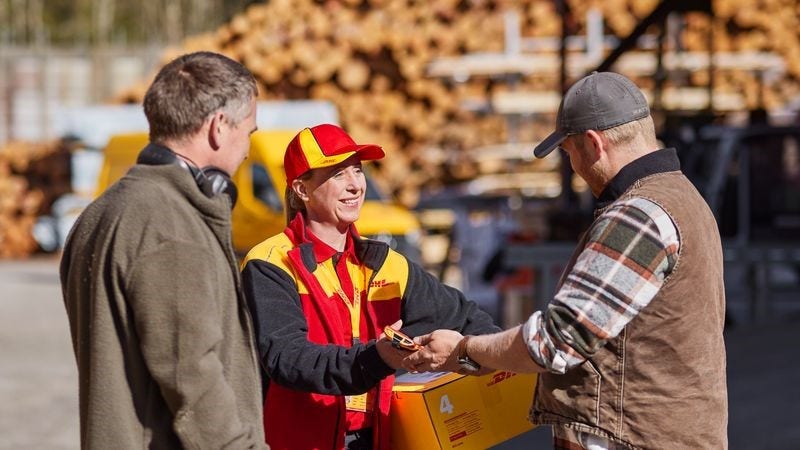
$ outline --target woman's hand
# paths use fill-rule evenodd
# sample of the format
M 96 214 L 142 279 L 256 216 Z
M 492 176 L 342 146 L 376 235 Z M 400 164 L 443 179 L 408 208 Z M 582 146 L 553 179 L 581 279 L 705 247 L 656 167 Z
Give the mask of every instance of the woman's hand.
M 377 351 L 385 363 L 394 369 L 402 368 L 403 359 L 410 354 L 409 350 L 400 349 L 393 346 L 390 339 L 383 333 L 382 334 L 376 343 Z M 402 326 L 402 320 L 399 320 L 389 326 L 395 330 L 400 330 Z

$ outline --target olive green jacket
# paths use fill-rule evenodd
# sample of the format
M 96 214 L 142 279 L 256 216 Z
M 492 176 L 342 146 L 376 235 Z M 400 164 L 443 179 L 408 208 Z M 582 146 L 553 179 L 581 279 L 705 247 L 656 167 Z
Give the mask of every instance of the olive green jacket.
M 79 372 L 81 439 L 82 448 L 158 449 L 165 448 L 265 448 L 260 385 L 250 316 L 242 296 L 237 262 L 231 244 L 229 199 L 223 195 L 207 198 L 200 191 L 187 171 L 176 165 L 154 166 L 137 165 L 84 211 L 75 224 L 65 246 L 60 271 L 62 288 Z

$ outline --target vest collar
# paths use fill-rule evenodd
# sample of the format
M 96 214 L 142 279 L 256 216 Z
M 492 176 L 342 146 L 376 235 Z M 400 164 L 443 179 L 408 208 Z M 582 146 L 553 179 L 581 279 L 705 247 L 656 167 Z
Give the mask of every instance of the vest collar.
M 302 213 L 298 213 L 290 222 L 284 232 L 300 251 L 300 258 L 308 271 L 313 272 L 319 263 L 326 260 L 335 254 L 337 251 L 318 239 L 307 227 Z M 350 225 L 345 251 L 359 262 L 372 270 L 376 270 L 381 267 L 389 251 L 388 245 L 382 242 L 362 238 L 354 225 Z
M 680 170 L 680 164 L 675 148 L 666 148 L 649 153 L 631 162 L 622 168 L 603 190 L 597 200 L 597 209 L 603 209 L 615 201 L 637 181 L 645 177 L 655 174 Z

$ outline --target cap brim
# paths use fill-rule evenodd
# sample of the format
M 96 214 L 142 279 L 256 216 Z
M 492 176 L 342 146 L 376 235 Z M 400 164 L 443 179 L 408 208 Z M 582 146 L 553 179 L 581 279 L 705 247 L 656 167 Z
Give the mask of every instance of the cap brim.
M 333 166 L 342 162 L 355 155 L 357 155 L 361 161 L 374 160 L 382 159 L 385 155 L 384 150 L 379 146 L 370 144 L 356 146 L 349 150 L 339 154 L 330 156 L 326 156 L 317 161 L 309 162 L 310 169 L 314 169 Z
M 375 160 L 382 159 L 385 155 L 384 150 L 380 146 L 369 144 L 364 145 L 360 145 L 356 148 L 355 152 L 359 157 L 362 161 L 369 160 Z
M 534 149 L 534 153 L 535 157 L 540 158 L 544 158 L 549 154 L 556 148 L 566 139 L 567 135 L 562 132 L 557 130 L 552 133 L 545 139 L 537 145 Z

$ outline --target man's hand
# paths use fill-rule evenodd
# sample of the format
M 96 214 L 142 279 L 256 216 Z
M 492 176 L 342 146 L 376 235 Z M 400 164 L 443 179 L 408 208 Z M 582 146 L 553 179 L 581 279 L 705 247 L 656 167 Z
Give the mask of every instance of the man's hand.
M 440 329 L 426 335 L 418 336 L 413 340 L 424 347 L 422 349 L 407 356 L 402 362 L 403 367 L 407 370 L 412 372 L 431 371 L 445 371 L 458 372 L 460 369 L 457 359 L 458 355 L 454 353 L 454 349 L 463 337 L 458 331 Z
M 401 349 L 395 348 L 385 334 L 382 334 L 376 343 L 377 351 L 385 363 L 394 369 L 402 367 L 403 359 L 409 355 L 409 351 Z M 399 331 L 402 326 L 402 320 L 398 320 L 389 327 Z

